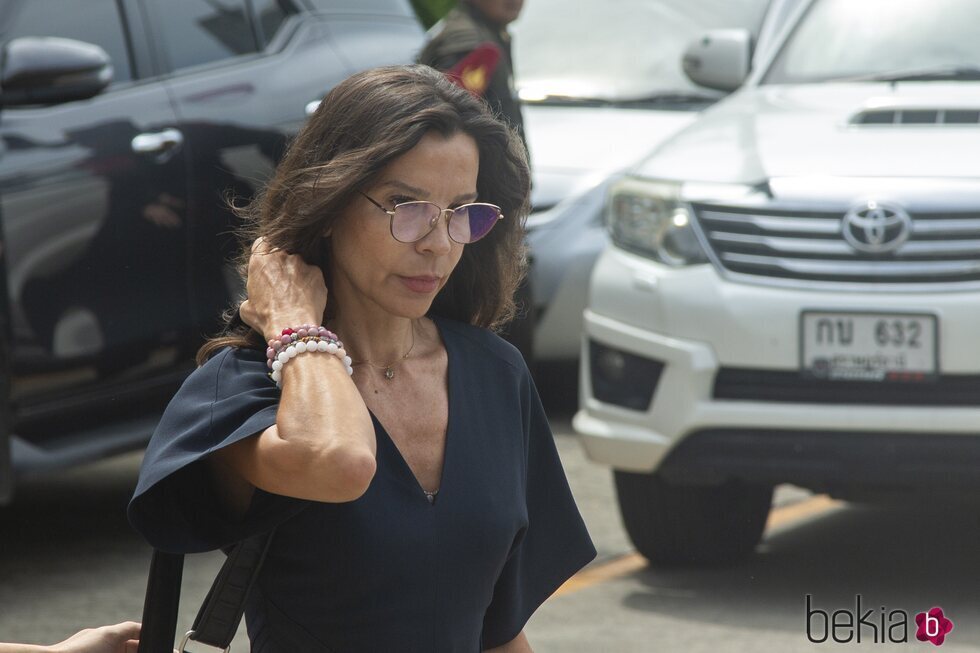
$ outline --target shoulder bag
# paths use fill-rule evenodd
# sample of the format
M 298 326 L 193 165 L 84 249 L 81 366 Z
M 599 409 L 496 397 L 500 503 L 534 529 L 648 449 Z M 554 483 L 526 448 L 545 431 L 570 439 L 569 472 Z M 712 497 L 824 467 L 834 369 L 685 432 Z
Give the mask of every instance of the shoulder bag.
M 237 543 L 229 552 L 190 629 L 181 639 L 177 651 L 183 653 L 189 642 L 196 642 L 228 652 L 244 613 L 246 599 L 259 573 L 273 534 L 269 532 L 250 537 Z M 141 633 L 138 653 L 173 653 L 176 634 L 184 555 L 154 550 L 151 561 L 143 612 Z

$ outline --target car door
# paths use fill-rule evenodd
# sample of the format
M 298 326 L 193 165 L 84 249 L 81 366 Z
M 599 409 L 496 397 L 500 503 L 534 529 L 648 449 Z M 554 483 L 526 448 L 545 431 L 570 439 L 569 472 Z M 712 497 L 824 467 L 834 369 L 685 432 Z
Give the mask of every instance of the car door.
M 123 0 L 88 0 L 82 3 L 59 0 L 6 0 L 0 7 L 0 45 L 19 37 L 64 37 L 99 45 L 111 56 L 115 78 L 104 92 L 90 99 L 49 106 L 3 107 L 0 111 L 0 215 L 3 225 L 6 283 L 10 309 L 10 398 L 14 411 L 12 429 L 30 445 L 48 438 L 59 438 L 91 421 L 112 419 L 113 413 L 148 409 L 128 399 L 147 397 L 150 388 L 165 379 L 170 385 L 177 361 L 186 358 L 189 309 L 186 294 L 187 175 L 171 100 L 142 55 L 139 24 L 126 21 Z
M 157 38 L 160 59 L 171 73 L 168 85 L 186 142 L 185 156 L 191 173 L 190 222 L 190 266 L 192 307 L 201 333 L 213 334 L 220 329 L 220 313 L 240 296 L 241 284 L 231 261 L 239 247 L 234 232 L 241 222 L 227 204 L 232 197 L 241 205 L 251 199 L 271 174 L 290 139 L 306 119 L 306 106 L 351 72 L 329 46 L 317 21 L 290 0 L 144 0 Z

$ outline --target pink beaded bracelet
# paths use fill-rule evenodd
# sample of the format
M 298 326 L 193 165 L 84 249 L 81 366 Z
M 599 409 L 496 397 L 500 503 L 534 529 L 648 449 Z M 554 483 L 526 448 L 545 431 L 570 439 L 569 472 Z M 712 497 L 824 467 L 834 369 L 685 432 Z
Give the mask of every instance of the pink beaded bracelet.
M 283 329 L 279 338 L 268 340 L 267 357 L 267 366 L 271 371 L 267 374 L 275 383 L 277 388 L 281 389 L 282 369 L 287 362 L 299 354 L 308 352 L 313 353 L 320 352 L 332 354 L 341 359 L 349 375 L 353 373 L 351 358 L 347 355 L 342 343 L 335 334 L 321 326 L 311 325 L 304 325 L 299 327 Z

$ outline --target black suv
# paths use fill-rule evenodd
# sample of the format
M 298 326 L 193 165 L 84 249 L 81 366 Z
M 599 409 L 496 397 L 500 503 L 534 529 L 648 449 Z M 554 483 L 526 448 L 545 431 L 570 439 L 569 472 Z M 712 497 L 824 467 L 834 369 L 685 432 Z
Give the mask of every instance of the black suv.
M 168 400 L 193 366 L 193 355 L 205 336 L 218 330 L 221 313 L 242 290 L 228 259 L 234 253 L 236 218 L 226 207 L 227 197 L 249 198 L 268 176 L 289 140 L 328 89 L 357 70 L 384 64 L 411 62 L 425 37 L 408 0 L 3 0 L 0 4 L 0 462 L 0 503 L 9 501 L 15 477 L 53 470 L 143 446 Z

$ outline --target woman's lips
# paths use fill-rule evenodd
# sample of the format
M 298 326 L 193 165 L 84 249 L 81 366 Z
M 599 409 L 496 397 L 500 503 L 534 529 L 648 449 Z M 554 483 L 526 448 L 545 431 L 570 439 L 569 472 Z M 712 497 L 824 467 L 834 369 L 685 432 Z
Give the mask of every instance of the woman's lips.
M 418 276 L 412 277 L 400 276 L 401 282 L 410 290 L 417 293 L 431 293 L 438 289 L 440 278 L 428 276 Z

